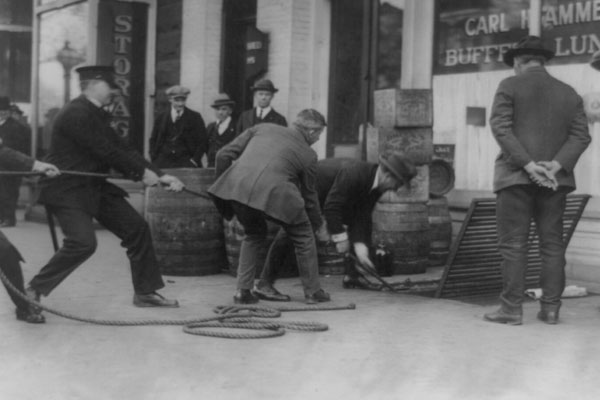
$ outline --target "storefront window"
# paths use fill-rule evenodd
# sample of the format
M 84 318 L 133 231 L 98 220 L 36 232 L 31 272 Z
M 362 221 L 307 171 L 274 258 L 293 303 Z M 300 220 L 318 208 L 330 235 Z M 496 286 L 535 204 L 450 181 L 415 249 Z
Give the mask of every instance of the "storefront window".
M 77 66 L 83 64 L 86 59 L 88 39 L 87 35 L 88 25 L 89 7 L 87 3 L 78 3 L 71 6 L 44 13 L 40 15 L 39 50 L 38 94 L 38 156 L 42 155 L 48 149 L 52 122 L 54 117 L 63 105 L 79 93 L 78 80 L 73 71 Z

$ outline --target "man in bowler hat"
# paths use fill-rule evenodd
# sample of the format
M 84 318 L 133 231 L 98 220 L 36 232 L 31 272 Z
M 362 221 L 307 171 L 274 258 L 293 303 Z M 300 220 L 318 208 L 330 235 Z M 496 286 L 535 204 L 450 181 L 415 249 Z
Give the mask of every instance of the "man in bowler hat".
M 155 120 L 150 139 L 150 159 L 158 168 L 193 168 L 202 167 L 202 159 L 208 148 L 208 139 L 205 124 L 201 114 L 188 108 L 186 103 L 190 90 L 180 85 L 169 87 L 165 92 L 170 102 L 169 110 L 159 114 Z
M 235 102 L 225 93 L 219 93 L 214 100 L 211 106 L 215 111 L 216 121 L 209 124 L 207 128 L 208 138 L 208 151 L 207 153 L 208 167 L 214 167 L 216 154 L 222 147 L 233 140 L 236 137 L 235 122 L 232 117 L 233 107 L 235 106 Z
M 41 190 L 39 200 L 58 220 L 65 237 L 62 246 L 30 282 L 26 290 L 29 297 L 38 300 L 41 294 L 46 296 L 72 272 L 95 252 L 97 244 L 93 223 L 94 219 L 121 239 L 121 245 L 127 249 L 134 289 L 133 304 L 139 307 L 178 307 L 177 301 L 164 298 L 156 291 L 164 286 L 153 247 L 149 227 L 144 219 L 125 198 L 127 194 L 124 190 L 100 177 L 61 174 L 58 178 L 40 180 Z M 144 158 L 113 130 L 110 124 L 110 115 L 102 108 L 111 104 L 119 93 L 119 89 L 114 80 L 114 70 L 112 66 L 88 66 L 78 68 L 82 94 L 64 106 L 54 121 L 50 147 L 46 160 L 61 169 L 100 174 L 106 174 L 113 168 L 131 180 L 143 182 L 145 186 L 163 185 L 167 190 L 181 191 L 184 185 L 175 177 L 164 174 Z
M 6 146 L 26 154 L 30 154 L 30 129 L 17 119 L 12 116 L 11 105 L 8 97 L 0 97 L 0 138 Z M 14 227 L 16 224 L 16 212 L 22 177 L 18 176 L 0 176 L 0 227 Z
M 270 79 L 262 79 L 258 81 L 250 88 L 253 93 L 254 99 L 256 106 L 249 110 L 244 111 L 241 115 L 237 123 L 236 131 L 238 135 L 247 129 L 259 123 L 267 122 L 287 127 L 287 122 L 284 116 L 278 113 L 270 106 L 274 95 L 278 90 L 274 85 Z
M 565 284 L 565 244 L 563 240 L 563 216 L 567 194 L 575 189 L 574 166 L 591 141 L 582 99 L 573 88 L 549 75 L 544 66 L 554 55 L 554 51 L 544 46 L 541 39 L 535 36 L 526 36 L 504 54 L 504 62 L 514 68 L 515 76 L 504 79 L 499 85 L 495 95 L 490 120 L 492 132 L 500 147 L 500 153 L 495 162 L 494 179 L 494 188 L 497 198 L 496 211 L 499 249 L 502 259 L 503 289 L 500 296 L 501 306 L 497 311 L 485 314 L 484 318 L 492 322 L 516 325 L 522 324 L 522 305 L 525 294 L 525 271 L 527 267 L 528 235 L 530 220 L 534 219 L 540 239 L 540 252 L 542 259 L 540 283 L 542 289 L 541 306 L 537 318 L 549 324 L 556 324 L 559 318 L 560 300 Z
M 325 241 L 330 239 L 335 243 L 337 251 L 343 254 L 352 252 L 358 261 L 358 265 L 349 264 L 343 282 L 345 288 L 372 288 L 372 284 L 362 278 L 359 270 L 362 264 L 375 269 L 369 255 L 369 247 L 371 243 L 372 221 L 371 215 L 377 201 L 385 191 L 396 190 L 402 186 L 407 185 L 416 174 L 416 167 L 410 160 L 395 151 L 386 157 L 381 156 L 378 164 L 347 158 L 334 158 L 319 160 L 317 168 L 317 190 L 326 228 L 325 232 L 318 232 L 318 240 Z M 279 292 L 274 286 L 277 275 L 277 269 L 281 267 L 280 263 L 293 248 L 284 231 L 279 231 L 267 256 L 260 280 L 255 285 L 254 292 L 259 298 L 274 301 L 289 301 L 290 297 Z

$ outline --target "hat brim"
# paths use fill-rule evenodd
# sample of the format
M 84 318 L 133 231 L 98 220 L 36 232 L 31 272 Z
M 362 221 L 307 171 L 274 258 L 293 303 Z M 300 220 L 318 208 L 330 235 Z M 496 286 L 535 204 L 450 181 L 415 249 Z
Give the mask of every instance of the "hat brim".
M 596 59 L 593 59 L 590 64 L 594 69 L 599 70 L 600 70 L 600 58 Z
M 518 48 L 512 48 L 505 52 L 503 56 L 503 60 L 506 65 L 513 67 L 514 65 L 514 57 L 522 55 L 538 55 L 543 56 L 547 61 L 554 57 L 555 53 L 551 50 L 545 49 Z
M 259 91 L 265 91 L 273 93 L 275 93 L 279 91 L 277 88 L 273 88 L 255 87 L 254 86 L 250 88 L 252 92 Z
M 409 174 L 403 174 L 396 170 L 383 156 L 379 156 L 379 163 L 385 167 L 394 177 L 398 182 L 406 183 L 410 181 L 414 176 L 415 175 Z
M 217 109 L 222 106 L 227 106 L 232 107 L 236 104 L 235 103 L 234 101 L 224 101 L 226 102 L 219 103 L 215 103 L 211 105 L 212 108 Z

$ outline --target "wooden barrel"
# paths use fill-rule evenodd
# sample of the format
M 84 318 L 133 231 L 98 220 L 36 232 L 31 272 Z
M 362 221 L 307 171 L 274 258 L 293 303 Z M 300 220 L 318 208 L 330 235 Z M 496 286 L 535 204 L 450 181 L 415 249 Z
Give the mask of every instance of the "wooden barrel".
M 199 197 L 185 192 L 177 193 L 169 192 L 159 187 L 153 187 L 146 190 L 145 209 L 145 216 L 151 230 L 155 250 L 162 273 L 168 275 L 197 276 L 220 273 L 221 269 L 227 265 L 223 232 L 222 218 L 211 200 Z M 177 177 L 192 191 L 204 193 L 214 180 L 214 169 L 186 169 L 165 169 L 164 172 Z
M 337 252 L 335 243 L 331 242 L 321 242 L 317 241 L 317 250 L 319 269 L 319 275 L 344 275 L 346 272 L 346 266 L 349 261 L 344 255 Z
M 383 244 L 392 254 L 393 274 L 409 274 L 424 273 L 429 264 L 430 232 L 426 203 L 381 203 L 377 202 L 372 215 L 373 227 L 373 234 L 372 239 L 373 245 Z
M 440 197 L 448 193 L 454 186 L 455 178 L 454 169 L 450 163 L 441 159 L 434 159 L 429 166 L 429 193 L 431 197 Z
M 452 223 L 448 207 L 448 202 L 446 197 L 431 198 L 427 204 L 428 212 L 428 219 L 430 227 L 430 251 L 429 258 L 430 264 L 436 266 L 445 264 L 448 258 L 452 237 Z

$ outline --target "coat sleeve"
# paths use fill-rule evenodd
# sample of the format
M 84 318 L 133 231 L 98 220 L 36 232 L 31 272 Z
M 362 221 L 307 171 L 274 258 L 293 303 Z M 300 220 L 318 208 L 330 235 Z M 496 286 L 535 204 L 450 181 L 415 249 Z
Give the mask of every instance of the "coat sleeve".
M 90 118 L 89 114 L 85 113 L 72 113 L 61 122 L 60 132 L 82 148 L 87 150 L 97 158 L 104 161 L 109 165 L 125 175 L 127 177 L 134 180 L 138 180 L 142 179 L 145 169 L 149 168 L 160 174 L 158 169 L 155 168 L 136 151 L 122 140 L 116 142 L 109 138 L 118 136 L 111 127 L 106 124 L 98 124 L 96 118 Z
M 305 209 L 312 226 L 315 231 L 322 225 L 321 209 L 319 204 L 318 193 L 316 189 L 317 161 L 316 153 L 307 168 L 301 173 L 300 182 L 301 193 L 305 203 Z
M 495 95 L 491 113 L 490 122 L 491 130 L 503 153 L 509 157 L 505 160 L 517 168 L 522 168 L 533 160 L 526 150 L 514 134 L 513 127 L 514 102 L 513 97 L 513 92 L 509 83 L 505 80 L 500 83 Z
M 579 158 L 591 142 L 591 138 L 589 132 L 589 127 L 582 100 L 579 95 L 576 107 L 576 113 L 574 118 L 570 125 L 568 138 L 553 159 L 559 162 L 565 171 L 570 172 L 573 170 Z
M 233 161 L 237 160 L 244 150 L 254 135 L 256 129 L 252 128 L 249 128 L 231 142 L 222 148 L 217 153 L 215 163 L 215 173 L 217 178 L 232 165 Z
M 29 157 L 24 154 L 5 146 L 0 142 L 0 169 L 3 169 L 11 171 L 31 171 L 35 160 Z

